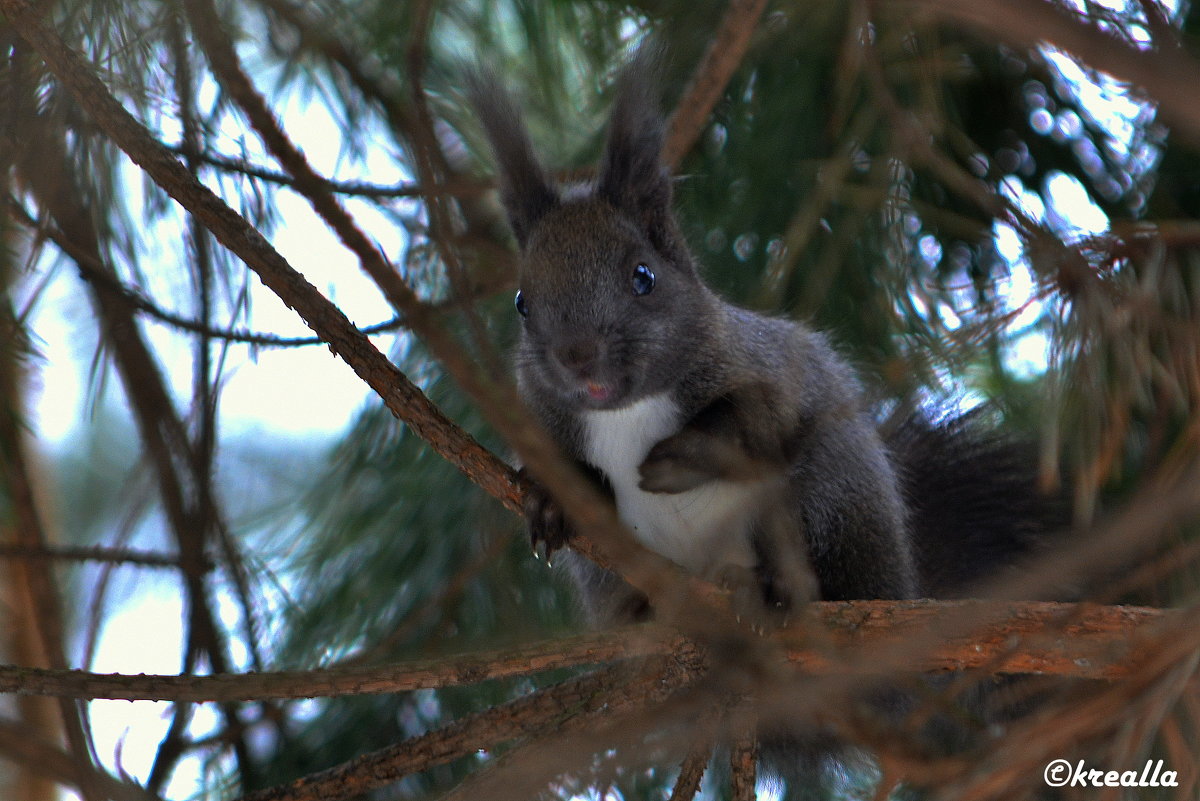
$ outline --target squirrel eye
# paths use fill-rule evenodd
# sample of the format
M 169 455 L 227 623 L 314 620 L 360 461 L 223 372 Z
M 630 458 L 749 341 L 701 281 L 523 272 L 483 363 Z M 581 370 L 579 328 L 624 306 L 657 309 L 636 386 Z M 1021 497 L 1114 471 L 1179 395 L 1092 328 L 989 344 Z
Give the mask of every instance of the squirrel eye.
M 524 318 L 528 316 L 528 307 L 522 292 L 518 290 L 515 296 L 514 303 L 517 312 Z
M 652 270 L 645 264 L 638 264 L 633 272 L 632 281 L 633 290 L 635 295 L 642 296 L 649 294 L 655 288 L 655 276 Z

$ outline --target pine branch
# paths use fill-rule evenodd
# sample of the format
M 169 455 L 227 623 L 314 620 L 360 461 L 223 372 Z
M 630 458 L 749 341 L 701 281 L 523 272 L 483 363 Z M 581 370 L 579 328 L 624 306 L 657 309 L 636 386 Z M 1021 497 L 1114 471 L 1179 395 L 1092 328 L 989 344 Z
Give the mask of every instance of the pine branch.
M 155 553 L 148 551 L 100 546 L 42 546 L 34 547 L 18 545 L 0 544 L 0 559 L 64 561 L 69 562 L 101 562 L 115 564 L 135 565 L 139 567 L 180 569 L 180 558 L 176 555 Z M 205 571 L 213 570 L 213 566 L 209 561 L 202 566 Z
M 622 682 L 627 672 L 619 668 L 609 667 L 471 715 L 428 734 L 362 756 L 333 768 L 303 777 L 289 784 L 244 796 L 240 801 L 329 801 L 353 797 L 390 784 L 406 776 L 507 741 L 543 726 L 553 720 L 576 715 L 590 716 L 603 711 L 610 702 L 639 702 L 652 693 L 659 681 Z
M 663 162 L 674 169 L 698 139 L 709 117 L 733 74 L 740 65 L 751 43 L 752 35 L 767 4 L 765 0 L 731 0 L 710 44 L 668 122 L 668 132 L 663 149 Z
M 386 198 L 411 198 L 435 195 L 468 196 L 484 194 L 494 188 L 494 181 L 456 177 L 451 181 L 430 187 L 410 182 L 391 185 L 376 184 L 362 181 L 346 181 L 327 178 L 322 179 L 329 191 L 341 195 L 381 199 Z M 283 186 L 292 187 L 296 185 L 296 179 L 288 173 L 273 170 L 254 163 L 247 159 L 220 154 L 202 152 L 194 155 L 198 161 L 226 172 L 238 174 Z M 184 154 L 184 148 L 180 145 L 169 145 L 165 147 L 173 153 Z
M 230 672 L 230 662 L 223 633 L 217 623 L 205 580 L 208 538 L 226 528 L 211 487 L 212 476 L 189 437 L 182 419 L 177 413 L 159 363 L 142 336 L 131 307 L 100 283 L 89 283 L 91 298 L 98 317 L 102 341 L 111 349 L 112 359 L 133 414 L 143 446 L 156 475 L 158 491 L 171 533 L 178 548 L 186 605 L 188 654 L 205 654 L 215 674 Z M 98 233 L 91 213 L 82 200 L 86 195 L 77 183 L 64 132 L 47 128 L 28 84 L 14 86 L 14 99 L 24 111 L 25 132 L 32 134 L 18 151 L 17 167 L 29 190 L 70 243 L 92 264 L 105 265 Z M 248 772 L 251 764 L 243 741 L 234 744 L 240 766 Z M 236 707 L 222 706 L 223 715 L 232 722 L 239 716 Z
M 1042 602 L 934 601 L 830 601 L 812 604 L 805 619 L 769 635 L 803 675 L 889 675 L 899 671 L 948 671 L 979 670 L 997 674 L 1035 674 L 1111 680 L 1128 678 L 1145 651 L 1162 633 L 1188 627 L 1188 611 Z M 563 668 L 679 652 L 689 641 L 666 626 L 647 625 L 500 650 L 382 666 L 353 665 L 314 670 L 202 676 L 124 675 L 0 666 L 0 692 L 82 698 L 223 702 L 388 693 L 463 685 Z M 910 641 L 917 635 L 933 636 L 929 650 L 897 662 L 879 658 L 863 662 L 846 657 L 859 653 L 883 654 Z M 977 626 L 954 631 L 961 618 L 981 621 Z
M 731 748 L 730 758 L 731 774 L 731 801 L 753 801 L 756 797 L 757 749 L 756 741 L 752 732 L 744 732 L 736 738 Z
M 387 694 L 420 689 L 449 687 L 546 671 L 669 653 L 684 646 L 683 638 L 661 629 L 648 631 L 623 630 L 544 642 L 524 647 L 390 665 L 335 667 L 318 670 L 195 676 L 98 674 L 72 670 L 48 670 L 0 665 L 0 691 L 66 697 L 203 702 L 250 701 L 268 699 L 329 697 L 364 694 Z
M 520 510 L 520 485 L 515 473 L 458 427 L 421 393 L 347 318 L 298 272 L 245 220 L 193 176 L 127 112 L 76 53 L 43 24 L 37 11 L 23 0 L 0 0 L 0 6 L 12 26 L 38 50 L 57 77 L 85 108 L 100 128 L 184 208 L 197 217 L 224 246 L 240 258 L 340 356 L 380 395 L 387 407 L 444 457 L 513 510 Z M 412 308 L 421 304 L 412 296 Z
M 24 401 L 20 390 L 24 387 L 14 311 L 10 302 L 8 265 L 0 263 L 0 496 L 11 524 L 6 526 L 18 547 L 34 550 L 46 548 L 48 540 L 43 519 L 36 500 L 35 482 L 28 457 L 23 415 Z M 35 615 L 33 631 L 44 662 L 51 670 L 67 667 L 66 632 L 59 586 L 54 573 L 46 562 L 26 562 L 16 569 L 17 591 L 27 594 L 29 607 Z M 64 698 L 59 703 L 62 729 L 73 758 L 82 768 L 78 786 L 85 801 L 97 801 L 100 796 L 92 772 L 92 747 L 83 706 Z
M 712 754 L 713 748 L 707 745 L 692 748 L 680 766 L 680 773 L 673 787 L 669 801 L 692 801 L 698 792 Z

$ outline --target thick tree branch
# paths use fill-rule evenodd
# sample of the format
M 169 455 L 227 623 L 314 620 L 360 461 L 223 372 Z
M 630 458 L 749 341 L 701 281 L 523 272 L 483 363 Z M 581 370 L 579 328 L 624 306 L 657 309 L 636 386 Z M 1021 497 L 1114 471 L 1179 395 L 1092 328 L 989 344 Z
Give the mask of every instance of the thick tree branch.
M 679 775 L 673 787 L 669 801 L 691 801 L 697 794 L 713 752 L 711 745 L 706 744 L 693 747 L 681 763 Z
M 1082 604 L 920 600 L 827 602 L 813 604 L 813 614 L 802 623 L 778 630 L 771 635 L 795 666 L 807 674 L 888 674 L 897 670 L 930 671 L 982 670 L 992 673 L 1025 673 L 1099 679 L 1124 679 L 1156 635 L 1187 624 L 1187 611 L 1123 606 L 1104 607 Z M 86 698 L 215 702 L 387 693 L 455 686 L 549 670 L 676 652 L 688 641 L 666 626 L 648 625 L 495 651 L 383 666 L 353 666 L 304 671 L 203 676 L 138 676 L 0 666 L 0 692 Z M 876 651 L 905 643 L 916 633 L 934 634 L 963 616 L 987 622 L 976 629 L 951 631 L 926 654 L 915 655 L 905 663 L 845 663 L 838 656 L 850 649 Z
M 99 674 L 68 670 L 49 670 L 0 666 L 0 691 L 60 696 L 127 700 L 244 701 L 277 698 L 305 698 L 394 693 L 420 689 L 456 686 L 545 671 L 667 653 L 684 645 L 683 637 L 658 627 L 650 630 L 624 630 L 551 641 L 523 647 L 392 665 L 337 667 L 307 671 L 201 676 L 167 676 Z

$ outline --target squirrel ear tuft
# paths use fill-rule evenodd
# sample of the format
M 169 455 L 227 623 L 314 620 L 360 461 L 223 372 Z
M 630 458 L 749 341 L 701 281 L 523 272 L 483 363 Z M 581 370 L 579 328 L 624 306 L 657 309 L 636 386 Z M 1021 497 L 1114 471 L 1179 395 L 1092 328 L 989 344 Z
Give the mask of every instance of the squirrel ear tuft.
M 485 130 L 497 164 L 500 196 L 517 241 L 523 248 L 532 229 L 539 219 L 560 203 L 558 192 L 535 156 L 527 130 L 510 95 L 501 85 L 493 73 L 478 68 L 466 72 L 466 94 Z
M 618 78 L 605 149 L 600 164 L 597 191 L 598 195 L 632 216 L 646 231 L 656 245 L 662 245 L 670 227 L 671 186 L 669 173 L 661 158 L 665 129 L 660 109 L 660 76 L 663 53 L 656 43 L 649 41 L 640 46 Z

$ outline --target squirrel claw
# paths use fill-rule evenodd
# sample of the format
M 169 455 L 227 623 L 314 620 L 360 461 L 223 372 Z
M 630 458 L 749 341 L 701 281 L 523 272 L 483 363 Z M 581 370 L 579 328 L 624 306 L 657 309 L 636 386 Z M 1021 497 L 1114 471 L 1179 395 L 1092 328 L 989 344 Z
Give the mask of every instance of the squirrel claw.
M 550 566 L 554 552 L 568 543 L 572 533 L 569 525 L 560 507 L 540 485 L 531 481 L 529 482 L 524 501 L 524 510 L 530 538 L 530 543 L 535 557 L 546 562 Z

